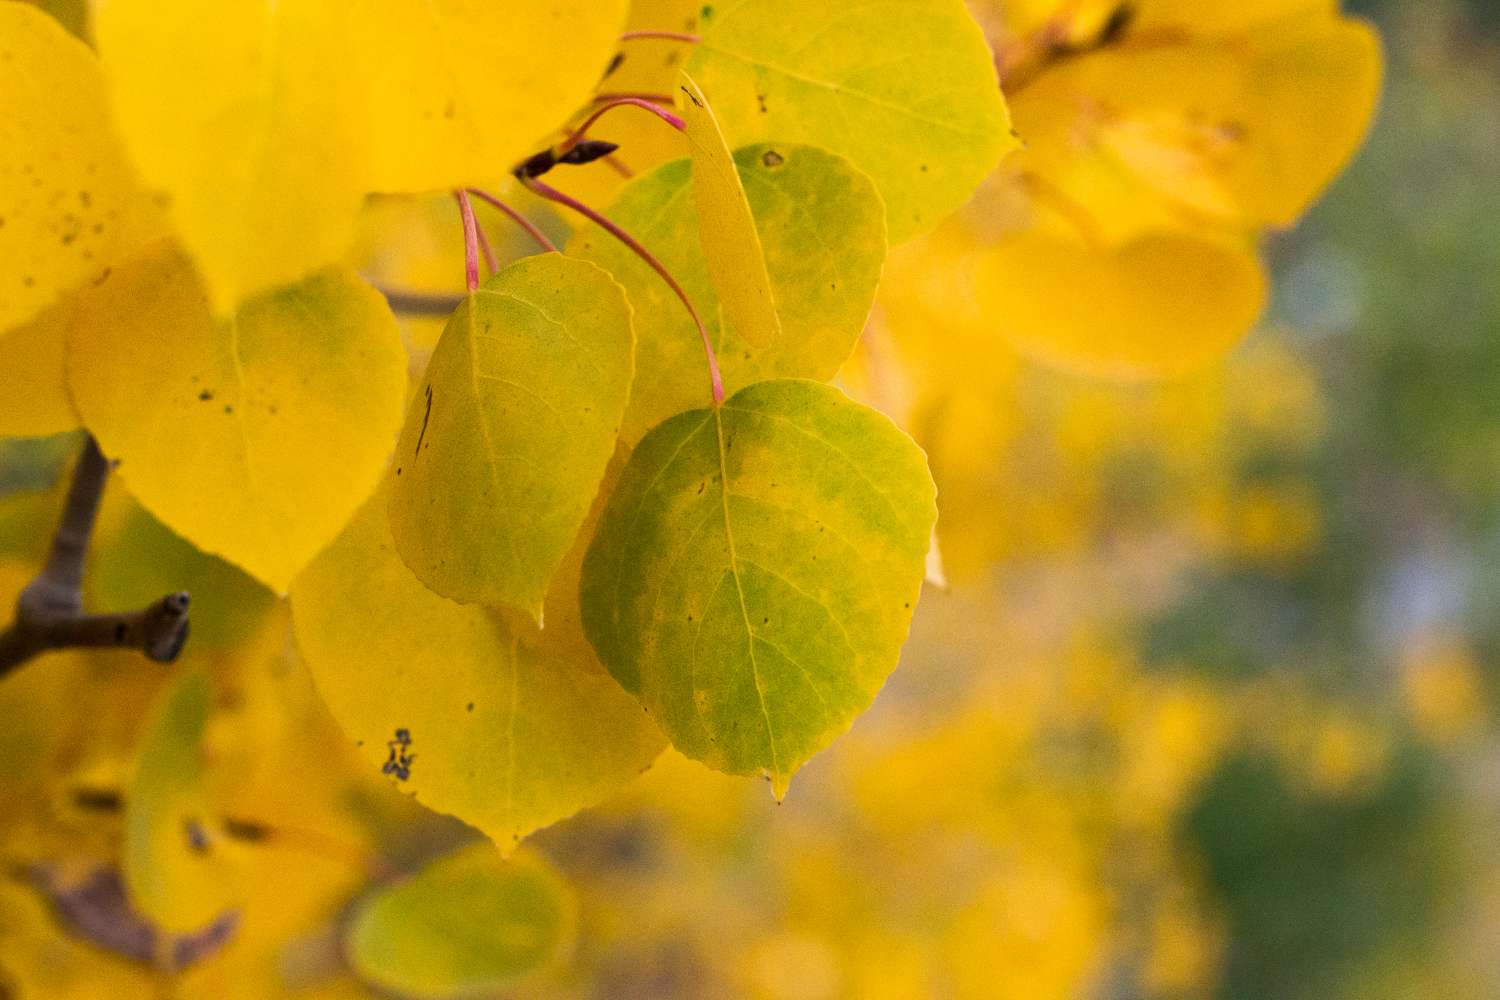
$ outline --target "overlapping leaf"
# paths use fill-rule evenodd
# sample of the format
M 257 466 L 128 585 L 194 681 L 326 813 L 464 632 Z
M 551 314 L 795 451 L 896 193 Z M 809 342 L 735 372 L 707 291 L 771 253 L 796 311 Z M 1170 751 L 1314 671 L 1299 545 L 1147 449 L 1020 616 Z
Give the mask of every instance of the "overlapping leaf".
M 586 261 L 550 254 L 520 260 L 490 279 L 459 306 L 441 337 L 411 403 L 394 462 L 390 522 L 398 551 L 417 576 L 436 592 L 463 602 L 514 606 L 539 618 L 549 579 L 579 530 L 613 450 L 632 384 L 634 347 L 630 307 L 620 286 L 605 271 Z
M 681 752 L 731 774 L 767 773 L 780 795 L 796 768 L 845 730 L 868 705 L 896 663 L 920 589 L 935 510 L 935 490 L 921 450 L 883 415 L 853 402 L 833 387 L 805 380 L 776 380 L 747 386 L 716 409 L 685 412 L 656 427 L 636 448 L 606 509 L 584 564 L 581 593 L 587 636 L 614 677 L 641 700 Z
M 6 335 L 0 353 L 0 429 L 0 435 L 39 436 L 61 433 L 77 426 L 77 420 L 67 395 L 64 362 L 66 332 L 72 320 L 73 303 L 66 299 L 45 309 L 30 321 Z
M 546 631 L 508 620 L 487 608 L 457 604 L 433 593 L 412 575 L 396 553 L 387 527 L 386 496 L 378 494 L 296 582 L 291 597 L 297 642 L 332 713 L 372 766 L 389 768 L 403 787 L 430 808 L 460 816 L 507 849 L 528 833 L 594 803 L 648 767 L 665 742 L 639 708 L 593 661 L 560 612 L 550 614 Z
M 66 291 L 98 275 L 106 265 L 138 201 L 131 170 L 109 124 L 106 92 L 94 53 L 51 18 L 26 3 L 0 2 L 0 335 L 29 319 Z
M 336 269 L 246 304 L 233 318 L 218 322 L 190 266 L 172 246 L 160 245 L 134 262 L 118 268 L 82 298 L 69 341 L 69 385 L 79 411 L 137 500 L 196 546 L 236 563 L 278 591 L 334 536 L 375 485 L 395 439 L 404 398 L 405 358 L 393 318 L 381 297 L 346 269 Z
M 686 159 L 670 163 L 628 185 L 607 213 L 663 261 L 695 304 L 714 341 L 728 393 L 761 378 L 781 376 L 829 379 L 846 359 L 868 316 L 885 255 L 884 210 L 871 181 L 848 161 L 814 147 L 780 143 L 742 148 L 734 158 L 756 225 L 780 318 L 781 336 L 762 349 L 750 345 L 725 322 L 699 239 L 699 220 L 691 192 L 691 165 Z M 637 377 L 621 436 L 632 442 L 661 420 L 710 400 L 699 337 L 689 317 L 660 277 L 636 256 L 607 235 L 593 229 L 581 231 L 567 251 L 600 264 L 625 286 L 634 309 Z
M 369 190 L 423 190 L 486 182 L 504 173 L 584 98 L 609 59 L 624 13 L 624 0 L 546 0 L 521 6 L 451 0 L 414 5 L 382 0 L 354 4 L 322 0 L 268 4 L 260 0 L 225 0 L 206 18 L 201 6 L 181 0 L 114 0 L 99 7 L 96 32 L 121 134 L 148 182 L 169 194 L 177 230 L 204 277 L 217 314 L 226 314 L 248 296 L 300 279 L 339 258 L 351 241 L 361 197 Z
M 692 185 L 705 261 L 729 328 L 753 347 L 762 348 L 781 336 L 780 323 L 762 248 L 752 213 L 731 153 L 705 96 L 688 75 L 679 73 L 679 104 L 692 154 Z
M 979 183 L 1016 144 L 988 45 L 960 0 L 892 0 L 852 4 L 831 0 L 741 0 L 704 7 L 703 39 L 686 66 L 708 96 L 731 144 L 772 141 L 816 144 L 847 157 L 874 179 L 886 203 L 891 239 L 896 243 L 926 230 L 965 201 Z

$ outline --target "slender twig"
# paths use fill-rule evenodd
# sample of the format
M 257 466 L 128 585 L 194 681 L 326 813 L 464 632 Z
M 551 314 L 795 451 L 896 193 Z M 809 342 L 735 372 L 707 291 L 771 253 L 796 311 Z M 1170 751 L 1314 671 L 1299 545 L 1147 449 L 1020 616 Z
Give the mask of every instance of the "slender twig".
M 476 234 L 479 247 L 486 265 L 486 275 L 493 275 L 499 270 L 497 260 L 483 225 L 479 223 L 476 215 Z
M 380 287 L 380 292 L 385 296 L 392 311 L 415 316 L 445 316 L 451 313 L 462 303 L 464 296 L 460 294 L 444 293 L 426 293 Z
M 612 102 L 628 98 L 633 98 L 663 105 L 670 105 L 675 99 L 672 94 L 659 92 L 644 92 L 621 91 L 617 92 L 600 92 L 595 94 L 591 100 L 591 104 Z
M 685 131 L 686 125 L 682 118 L 661 105 L 638 97 L 628 96 L 614 99 L 597 108 L 571 133 L 556 148 L 554 152 L 559 158 L 585 138 L 589 130 L 603 115 L 616 108 L 630 106 L 647 110 L 678 131 Z
M 543 231 L 512 206 L 496 196 L 479 189 L 467 188 L 469 194 L 482 200 L 504 213 L 528 233 L 535 242 L 547 252 L 557 252 L 558 248 L 546 235 Z
M 621 41 L 654 39 L 659 40 L 677 41 L 695 44 L 701 42 L 702 36 L 693 33 L 657 30 L 635 30 L 622 33 L 619 37 Z
M 168 594 L 141 610 L 111 614 L 83 614 L 81 589 L 87 550 L 110 467 L 93 438 L 89 437 L 75 468 L 65 507 L 42 571 L 23 589 L 16 602 L 14 620 L 0 635 L 0 678 L 42 652 L 73 647 L 113 647 L 138 649 L 157 662 L 171 662 L 179 654 L 188 634 L 189 594 L 182 592 Z
M 715 406 L 722 405 L 724 398 L 723 383 L 715 352 L 706 329 L 691 301 L 676 280 L 660 261 L 632 236 L 599 212 L 534 177 L 520 176 L 522 183 L 541 197 L 569 208 L 604 229 L 648 264 L 667 284 L 683 304 L 698 329 L 709 368 L 712 395 Z
M 469 199 L 463 190 L 459 190 L 454 192 L 460 210 L 465 241 L 465 261 L 466 287 L 469 293 L 476 292 L 479 286 L 478 259 L 479 255 L 477 225 Z

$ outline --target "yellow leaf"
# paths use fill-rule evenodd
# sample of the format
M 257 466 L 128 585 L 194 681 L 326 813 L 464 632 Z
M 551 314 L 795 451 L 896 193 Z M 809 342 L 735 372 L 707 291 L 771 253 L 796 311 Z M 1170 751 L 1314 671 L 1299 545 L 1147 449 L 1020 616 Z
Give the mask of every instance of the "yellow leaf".
M 666 743 L 637 704 L 602 671 L 574 630 L 555 627 L 568 615 L 550 612 L 545 632 L 475 605 L 459 605 L 435 594 L 414 577 L 394 550 L 383 491 L 372 499 L 339 538 L 298 579 L 290 595 L 297 642 L 325 702 L 372 768 L 382 768 L 423 804 L 474 824 L 506 851 L 527 834 L 601 800 L 648 767 Z M 576 586 L 566 596 L 555 588 L 552 597 L 576 599 Z
M 278 591 L 333 537 L 374 487 L 399 429 L 405 393 L 405 358 L 394 321 L 381 297 L 346 269 L 331 269 L 296 286 L 246 303 L 231 320 L 214 321 L 207 298 L 184 257 L 165 243 L 114 273 L 83 297 L 69 343 L 69 386 L 81 416 L 108 456 L 121 462 L 119 474 L 134 496 L 158 518 L 200 548 L 235 563 Z
M 0 334 L 26 321 L 64 292 L 100 274 L 134 205 L 134 177 L 108 123 L 106 94 L 97 62 L 91 51 L 50 17 L 30 5 L 0 2 Z
M 763 347 L 779 338 L 782 332 L 763 250 L 747 198 L 731 154 L 707 100 L 695 82 L 685 72 L 679 75 L 679 103 L 692 153 L 692 184 L 705 263 L 729 326 L 753 347 Z
M 170 931 L 193 931 L 208 925 L 234 902 L 241 888 L 234 863 L 211 840 L 211 811 L 205 787 L 207 764 L 202 743 L 211 708 L 213 691 L 208 676 L 201 668 L 185 671 L 163 694 L 142 737 L 137 761 L 126 791 L 126 834 L 123 863 L 125 882 L 133 903 L 151 920 Z
M 369 138 L 356 58 L 350 54 L 347 5 L 319 0 L 222 0 L 209 9 L 184 0 L 112 0 L 96 8 L 95 31 L 118 129 L 146 182 L 167 192 L 175 229 L 203 275 L 216 314 L 227 316 L 242 299 L 302 277 L 339 258 L 349 242 L 364 188 Z
M 25 325 L 0 338 L 0 384 L 6 388 L 0 395 L 0 436 L 43 436 L 71 430 L 78 424 L 66 391 L 64 364 L 66 330 L 71 321 L 73 306 L 71 301 L 65 300 L 48 308 Z
M 1092 374 L 1131 378 L 1181 374 L 1221 356 L 1246 333 L 1261 311 L 1266 282 L 1252 253 L 1234 245 L 1169 233 L 1149 234 L 1114 251 L 1034 230 L 1008 237 L 988 251 L 981 271 L 981 300 L 994 329 L 1034 356 Z
M 431 0 L 417 5 L 405 0 L 367 0 L 349 5 L 349 37 L 339 43 L 354 53 L 355 69 L 367 75 L 372 138 L 368 183 L 374 191 L 416 191 L 485 184 L 505 175 L 513 164 L 546 145 L 547 136 L 588 98 L 615 50 L 628 5 L 627 0 L 539 0 L 523 3 L 496 3 L 491 0 Z

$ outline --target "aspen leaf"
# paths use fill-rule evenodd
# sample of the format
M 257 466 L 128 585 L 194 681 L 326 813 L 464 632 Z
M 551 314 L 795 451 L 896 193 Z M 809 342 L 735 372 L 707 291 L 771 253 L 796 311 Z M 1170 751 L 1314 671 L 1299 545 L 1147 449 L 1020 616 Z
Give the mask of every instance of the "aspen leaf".
M 1029 354 L 1091 374 L 1123 378 L 1155 377 L 1182 374 L 1222 356 L 1249 331 L 1263 307 L 1267 287 L 1259 265 L 1251 251 L 1235 245 L 1174 233 L 1149 234 L 1112 251 L 1034 230 L 1014 235 L 984 252 L 978 283 L 983 310 L 995 329 Z
M 66 333 L 72 319 L 74 305 L 68 298 L 45 309 L 31 321 L 0 338 L 0 385 L 5 389 L 0 395 L 0 436 L 44 436 L 71 430 L 78 424 L 67 394 L 64 362 Z
M 679 102 L 692 154 L 692 184 L 705 263 L 729 327 L 753 347 L 763 347 L 780 337 L 781 330 L 765 257 L 740 177 L 729 149 L 704 95 L 688 75 L 679 73 Z
M 768 376 L 831 378 L 847 358 L 868 317 L 885 256 L 884 209 L 871 181 L 848 161 L 819 149 L 791 144 L 769 144 L 740 149 L 734 158 L 753 214 L 781 319 L 782 336 L 760 349 L 749 344 L 721 319 L 722 312 L 697 234 L 700 228 L 690 189 L 692 168 L 687 160 L 674 161 L 628 184 L 607 214 L 661 259 L 696 305 L 718 352 L 727 393 Z M 600 263 L 624 285 L 635 311 L 637 377 L 622 429 L 622 438 L 633 442 L 662 419 L 709 401 L 699 337 L 690 319 L 657 273 L 606 234 L 584 229 L 570 244 L 567 252 Z
M 499 272 L 459 306 L 444 331 L 414 395 L 393 463 L 390 521 L 398 552 L 420 579 L 439 594 L 464 602 L 514 606 L 539 618 L 549 580 L 579 530 L 613 450 L 630 391 L 634 348 L 630 306 L 620 285 L 604 270 L 584 260 L 549 254 L 522 259 Z
M 203 276 L 216 315 L 228 315 L 244 298 L 302 278 L 339 258 L 348 244 L 365 186 L 363 158 L 369 146 L 357 52 L 351 59 L 347 5 L 319 0 L 267 4 L 261 0 L 221 0 L 210 10 L 183 0 L 111 0 L 96 7 L 95 32 L 118 129 L 145 182 L 166 192 L 175 229 Z
M 655 428 L 636 447 L 606 508 L 584 562 L 581 595 L 586 635 L 615 679 L 639 698 L 680 752 L 730 774 L 768 773 L 779 797 L 797 768 L 846 729 L 868 706 L 897 661 L 922 583 L 935 512 L 935 490 L 921 450 L 887 418 L 819 382 L 777 379 L 748 386 L 715 409 L 684 412 Z
M 614 52 L 629 4 L 624 0 L 532 0 L 522 4 L 475 0 L 431 0 L 417 5 L 401 0 L 364 0 L 351 5 L 346 45 L 356 52 L 355 65 L 365 75 L 371 121 L 370 188 L 382 191 L 422 191 L 488 183 L 505 174 L 513 164 L 538 149 L 575 108 L 586 102 Z
M 313 555 L 331 539 L 374 487 L 396 437 L 404 399 L 405 359 L 393 318 L 380 295 L 346 269 L 336 268 L 272 294 L 250 301 L 230 319 L 215 321 L 207 299 L 186 260 L 170 246 L 158 245 L 152 252 L 114 272 L 82 298 L 69 341 L 69 385 L 80 414 L 138 501 L 193 544 L 242 567 L 280 593 Z
M 891 240 L 897 243 L 925 231 L 961 204 L 1016 144 L 988 44 L 960 0 L 889 0 L 851 5 L 835 0 L 743 0 L 704 8 L 703 39 L 686 66 L 706 94 L 731 144 L 770 141 L 813 143 L 847 157 L 873 178 L 886 204 Z
M 344 934 L 345 951 L 357 975 L 369 984 L 404 995 L 426 997 L 465 997 L 490 994 L 553 959 L 573 933 L 574 905 L 569 889 L 556 872 L 540 858 L 524 854 L 503 860 L 489 843 L 481 843 L 462 848 L 429 864 L 411 880 L 381 889 L 359 904 Z
M 24 322 L 68 290 L 98 275 L 106 264 L 136 198 L 132 172 L 110 126 L 104 85 L 94 53 L 47 15 L 27 4 L 4 2 L 0 4 L 0 334 Z
M 432 592 L 412 575 L 395 551 L 388 529 L 385 495 L 377 494 L 343 533 L 297 580 L 290 597 L 297 641 L 320 692 L 336 719 L 374 767 L 388 766 L 402 787 L 430 808 L 452 814 L 481 829 L 506 851 L 530 832 L 595 803 L 648 767 L 665 743 L 635 703 L 568 636 L 514 622 L 487 608 L 454 603 Z
M 240 887 L 232 861 L 214 841 L 205 782 L 206 767 L 202 742 L 212 703 L 212 688 L 207 674 L 200 669 L 188 669 L 166 688 L 153 711 L 139 746 L 137 760 L 126 794 L 126 826 L 123 867 L 126 886 L 133 902 L 150 919 L 169 931 L 196 930 L 210 923 L 234 902 Z

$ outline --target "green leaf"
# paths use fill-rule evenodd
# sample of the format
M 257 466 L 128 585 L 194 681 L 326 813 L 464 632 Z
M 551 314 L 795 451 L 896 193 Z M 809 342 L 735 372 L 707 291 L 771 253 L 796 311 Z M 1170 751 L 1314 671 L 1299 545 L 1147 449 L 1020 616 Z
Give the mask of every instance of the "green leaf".
M 203 289 L 185 258 L 171 245 L 161 244 L 83 293 L 68 344 L 69 387 L 78 411 L 136 499 L 190 543 L 239 565 L 278 592 L 338 531 L 378 482 L 398 430 L 405 397 L 406 359 L 395 321 L 382 297 L 346 268 L 333 268 L 294 286 L 251 300 L 228 320 L 216 321 Z
M 734 158 L 754 217 L 780 316 L 782 335 L 762 349 L 751 346 L 721 319 L 721 309 L 697 234 L 700 229 L 690 190 L 690 161 L 674 161 L 629 183 L 609 211 L 610 218 L 637 237 L 673 274 L 700 311 L 719 355 L 727 393 L 769 376 L 831 378 L 847 358 L 869 315 L 885 254 L 884 209 L 870 179 L 846 160 L 813 147 L 777 143 L 740 149 Z M 637 257 L 606 234 L 586 228 L 569 244 L 568 252 L 599 263 L 624 284 L 635 310 L 637 376 L 621 437 L 632 443 L 663 418 L 709 402 L 708 384 L 697 330 L 664 281 Z
M 730 774 L 768 773 L 780 795 L 794 770 L 844 731 L 866 707 L 896 664 L 920 589 L 935 511 L 935 489 L 921 450 L 887 418 L 819 382 L 779 379 L 743 388 L 718 409 L 685 412 L 656 427 L 636 448 L 606 509 L 584 564 L 581 595 L 587 635 L 612 675 L 641 700 L 680 752 Z
M 603 270 L 585 261 L 548 254 L 524 259 L 500 271 L 461 304 L 444 330 L 411 405 L 395 456 L 390 499 L 391 530 L 402 558 L 421 580 L 439 594 L 464 602 L 518 607 L 539 620 L 547 584 L 579 530 L 613 451 L 631 388 L 634 346 L 630 306 L 621 287 Z
M 851 4 L 835 0 L 744 0 L 704 7 L 703 39 L 686 66 L 707 94 L 730 141 L 737 144 L 769 140 L 815 144 L 846 156 L 873 177 L 887 205 L 891 239 L 896 243 L 923 232 L 963 203 L 1009 150 L 1017 147 L 988 44 L 960 0 L 896 0 Z
M 233 903 L 241 887 L 231 860 L 210 837 L 210 811 L 205 785 L 206 762 L 201 744 L 212 704 L 212 687 L 206 672 L 189 668 L 163 692 L 139 745 L 137 762 L 126 792 L 124 879 L 133 902 L 150 920 L 171 931 L 193 931 L 211 922 Z
M 344 934 L 345 951 L 357 975 L 371 985 L 405 995 L 436 997 L 488 995 L 554 958 L 571 934 L 575 908 L 566 884 L 542 859 L 522 855 L 503 861 L 490 844 L 468 846 L 434 862 L 409 881 L 383 889 L 361 903 Z
M 692 183 L 705 261 L 729 327 L 754 347 L 763 347 L 780 337 L 781 329 L 764 254 L 742 183 L 727 145 L 704 95 L 688 75 L 679 73 L 679 91 L 687 99 L 679 101 L 692 154 Z
M 344 730 L 375 768 L 407 758 L 410 766 L 389 769 L 401 786 L 430 808 L 453 814 L 484 831 L 505 850 L 530 832 L 599 801 L 649 766 L 665 743 L 638 706 L 602 671 L 583 641 L 557 625 L 569 617 L 558 609 L 546 631 L 511 621 L 486 608 L 449 602 L 422 585 L 396 555 L 387 522 L 384 493 L 372 499 L 344 532 L 298 579 L 290 595 L 297 642 L 322 696 Z M 407 746 L 401 746 L 397 730 L 406 730 Z

